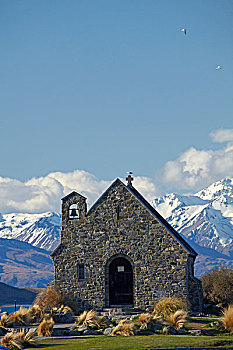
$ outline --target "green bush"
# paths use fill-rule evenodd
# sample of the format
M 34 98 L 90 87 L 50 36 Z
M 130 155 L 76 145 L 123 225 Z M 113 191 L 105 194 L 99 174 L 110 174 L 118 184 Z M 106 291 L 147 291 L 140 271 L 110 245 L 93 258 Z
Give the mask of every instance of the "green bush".
M 205 274 L 202 278 L 202 282 L 204 298 L 205 303 L 214 304 L 219 304 L 224 307 L 232 303 L 233 303 L 233 269 L 228 268 L 224 265 L 221 265 L 219 269 L 216 267 L 210 272 Z

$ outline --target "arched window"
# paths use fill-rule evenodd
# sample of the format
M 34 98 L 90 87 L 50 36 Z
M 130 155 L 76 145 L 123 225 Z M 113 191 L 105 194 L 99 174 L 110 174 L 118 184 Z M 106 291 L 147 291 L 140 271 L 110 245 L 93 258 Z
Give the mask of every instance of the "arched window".
M 69 219 L 77 219 L 79 216 L 78 209 L 78 205 L 76 204 L 72 204 L 69 208 Z

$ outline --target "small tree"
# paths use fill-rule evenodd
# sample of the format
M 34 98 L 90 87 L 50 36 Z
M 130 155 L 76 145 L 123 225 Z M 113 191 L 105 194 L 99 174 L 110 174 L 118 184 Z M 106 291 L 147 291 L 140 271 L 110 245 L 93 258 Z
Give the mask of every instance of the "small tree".
M 202 282 L 204 298 L 206 303 L 215 304 L 221 304 L 221 306 L 226 306 L 229 304 L 233 303 L 233 269 L 228 268 L 224 265 L 221 265 L 219 269 L 216 267 L 210 272 L 202 276 Z

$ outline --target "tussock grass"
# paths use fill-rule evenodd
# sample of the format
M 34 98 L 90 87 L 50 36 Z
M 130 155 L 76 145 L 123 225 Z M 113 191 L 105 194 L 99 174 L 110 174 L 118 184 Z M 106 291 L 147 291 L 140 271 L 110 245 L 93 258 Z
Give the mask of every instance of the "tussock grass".
M 5 327 L 20 326 L 29 324 L 28 309 L 20 307 L 20 309 L 8 315 L 5 314 L 1 316 L 0 325 L 3 327 Z
M 82 325 L 84 322 L 86 318 L 88 312 L 86 309 L 84 312 L 79 315 L 76 321 L 76 322 L 78 325 Z
M 40 305 L 34 305 L 28 309 L 28 319 L 30 323 L 30 324 L 37 323 L 41 322 L 42 316 L 42 312 L 40 307 L 38 306 Z
M 22 335 L 24 346 L 24 347 L 35 346 L 37 345 L 37 340 L 36 335 L 37 329 L 32 329 L 32 328 L 27 332 L 24 331 L 26 330 L 22 330 Z
M 177 329 L 181 329 L 186 321 L 188 314 L 186 311 L 182 310 L 177 310 L 177 311 L 173 313 L 166 316 L 166 319 L 170 325 Z
M 99 329 L 103 328 L 107 328 L 108 327 L 112 324 L 111 320 L 104 316 L 103 317 L 99 317 L 97 320 L 97 325 Z
M 185 309 L 183 310 L 187 309 L 187 304 L 183 299 L 176 297 L 164 297 L 158 301 L 153 310 L 152 315 L 160 315 L 165 317 L 171 314 L 176 312 L 178 310 Z
M 23 349 L 23 343 L 22 338 L 17 335 L 17 333 L 11 332 L 9 333 L 7 333 L 1 340 L 1 345 L 7 347 L 11 349 L 15 349 L 15 348 L 20 350 Z
M 63 303 L 63 298 L 59 291 L 56 288 L 50 287 L 40 292 L 36 297 L 34 301 L 34 305 L 38 305 L 43 313 L 49 312 L 55 307 L 60 308 Z
M 40 309 L 39 306 L 33 306 L 29 309 L 20 307 L 20 309 L 8 315 L 7 314 L 3 314 L 1 315 L 0 326 L 5 327 L 23 326 L 31 324 L 40 322 L 42 317 L 42 314 Z
M 142 324 L 147 323 L 151 321 L 153 317 L 151 314 L 147 313 L 143 313 L 141 314 L 140 314 L 138 318 L 138 322 L 142 325 Z
M 43 336 L 47 337 L 51 335 L 52 333 L 54 322 L 52 318 L 48 319 L 45 319 L 40 323 L 38 327 L 37 332 L 39 336 Z
M 233 332 L 233 303 L 226 308 L 223 309 L 222 314 L 221 321 L 223 325 L 225 328 L 226 329 L 232 332 Z
M 9 316 L 6 314 L 2 314 L 1 316 L 0 323 L 0 327 L 6 328 L 8 325 L 8 320 Z
M 79 325 L 98 326 L 98 321 L 97 312 L 93 309 L 89 311 L 85 310 L 80 316 L 78 316 L 76 323 Z
M 69 314 L 73 315 L 73 310 L 68 306 L 61 305 L 60 308 L 58 308 L 57 312 L 62 313 L 60 312 L 65 313 L 71 313 Z
M 0 344 L 11 349 L 19 349 L 19 350 L 23 349 L 27 347 L 35 346 L 37 344 L 37 340 L 35 335 L 37 330 L 31 329 L 27 332 L 25 330 L 21 329 L 20 331 L 12 332 L 8 333 L 3 337 Z
M 113 330 L 112 335 L 118 335 L 129 336 L 134 335 L 134 323 L 131 321 L 127 319 L 124 319 L 119 322 L 119 323 Z

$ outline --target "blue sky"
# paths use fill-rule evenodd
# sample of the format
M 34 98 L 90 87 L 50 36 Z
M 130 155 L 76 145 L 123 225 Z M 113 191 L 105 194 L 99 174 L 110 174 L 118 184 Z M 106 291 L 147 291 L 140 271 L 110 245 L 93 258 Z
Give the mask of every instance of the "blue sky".
M 144 0 L 139 1 L 117 0 L 76 0 L 34 0 L 10 1 L 0 0 L 0 106 L 1 158 L 0 177 L 16 179 L 24 183 L 34 177 L 44 177 L 53 172 L 72 173 L 78 169 L 95 175 L 101 182 L 125 176 L 125 171 L 132 170 L 135 176 L 145 176 L 164 189 L 180 189 L 176 174 L 165 182 L 167 167 L 183 163 L 182 157 L 190 150 L 196 150 L 188 157 L 198 161 L 201 152 L 207 152 L 207 157 L 214 154 L 220 160 L 227 147 L 232 146 L 233 136 L 233 0 L 185 0 Z M 204 181 L 203 185 L 220 177 L 233 175 L 233 167 L 227 167 Z M 197 187 L 191 183 L 182 189 L 190 191 L 203 184 L 200 179 Z M 226 164 L 233 159 L 229 152 Z M 187 31 L 186 37 L 181 29 L 185 27 Z M 216 70 L 216 65 L 221 65 L 222 70 Z M 222 141 L 220 133 L 225 133 Z M 188 171 L 183 167 L 183 173 Z M 209 174 L 214 170 L 209 168 Z

